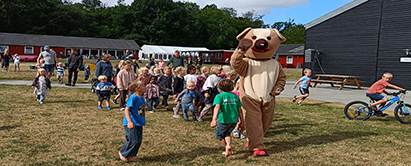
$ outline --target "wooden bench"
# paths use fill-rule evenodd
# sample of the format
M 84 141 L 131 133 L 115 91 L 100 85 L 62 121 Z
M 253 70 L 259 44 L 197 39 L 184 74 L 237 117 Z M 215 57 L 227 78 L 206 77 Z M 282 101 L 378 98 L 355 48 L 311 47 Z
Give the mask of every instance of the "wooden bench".
M 315 80 L 310 81 L 314 83 L 315 83 L 313 87 L 314 87 L 319 83 L 329 83 L 333 88 L 334 86 L 334 84 L 341 84 L 340 88 L 338 89 L 340 90 L 347 84 L 352 84 L 357 86 L 359 90 L 361 88 L 360 84 L 365 83 L 365 81 L 358 81 L 357 78 L 361 78 L 359 76 L 355 76 L 339 75 L 333 75 L 321 74 L 317 74 L 317 79 Z M 326 79 L 321 79 L 324 78 Z

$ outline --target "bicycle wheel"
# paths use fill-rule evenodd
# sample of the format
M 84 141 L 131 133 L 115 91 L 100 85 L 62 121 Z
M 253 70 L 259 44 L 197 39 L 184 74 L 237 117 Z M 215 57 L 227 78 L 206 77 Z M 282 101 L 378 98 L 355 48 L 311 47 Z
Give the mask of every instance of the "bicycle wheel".
M 397 106 L 394 111 L 394 114 L 397 120 L 402 123 L 405 124 L 411 124 L 411 115 L 410 117 L 411 109 L 411 105 L 409 104 L 404 103 L 397 105 Z
M 344 113 L 347 118 L 351 120 L 362 120 L 362 121 L 366 120 L 371 117 L 372 113 L 372 112 L 367 106 L 369 105 L 365 102 L 361 101 L 354 101 L 347 104 L 344 109 Z

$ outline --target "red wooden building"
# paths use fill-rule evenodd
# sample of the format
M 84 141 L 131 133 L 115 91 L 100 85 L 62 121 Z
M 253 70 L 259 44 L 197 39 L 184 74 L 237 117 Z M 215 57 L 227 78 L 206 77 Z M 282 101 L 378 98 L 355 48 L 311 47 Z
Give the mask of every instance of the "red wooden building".
M 304 60 L 304 44 L 281 44 L 279 47 L 279 48 L 275 54 L 275 58 L 280 62 L 283 68 L 303 68 Z
M 226 63 L 226 64 L 230 63 L 231 57 L 232 53 L 233 55 L 234 50 L 211 50 L 207 51 L 201 52 L 202 57 L 205 63 Z
M 138 55 L 138 51 L 142 48 L 133 40 L 112 39 L 102 38 L 78 37 L 64 36 L 42 35 L 21 34 L 11 33 L 0 33 L 0 53 L 4 53 L 4 49 L 8 48 L 10 53 L 13 55 L 17 53 L 21 56 L 21 61 L 32 61 L 32 59 L 36 59 L 40 52 L 43 51 L 43 47 L 47 45 L 56 52 L 58 57 L 66 57 L 72 48 L 79 48 L 82 55 L 87 59 L 95 58 L 103 52 L 103 51 L 112 55 L 113 59 L 117 59 L 121 57 L 127 49 L 131 51 L 134 55 Z

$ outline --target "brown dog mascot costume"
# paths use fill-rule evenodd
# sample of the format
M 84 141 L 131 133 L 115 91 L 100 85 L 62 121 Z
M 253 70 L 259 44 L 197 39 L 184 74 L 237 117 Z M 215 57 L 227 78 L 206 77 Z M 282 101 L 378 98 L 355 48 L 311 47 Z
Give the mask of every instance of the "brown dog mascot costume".
M 256 29 L 248 28 L 236 37 L 239 41 L 239 45 L 231 57 L 231 65 L 240 76 L 240 98 L 242 102 L 243 116 L 249 142 L 248 143 L 249 150 L 253 151 L 255 155 L 260 156 L 267 155 L 264 150 L 263 138 L 266 132 L 269 128 L 273 120 L 275 105 L 275 95 L 279 95 L 284 88 L 286 81 L 286 76 L 280 64 L 272 58 L 281 43 L 286 40 L 279 32 L 277 29 Z

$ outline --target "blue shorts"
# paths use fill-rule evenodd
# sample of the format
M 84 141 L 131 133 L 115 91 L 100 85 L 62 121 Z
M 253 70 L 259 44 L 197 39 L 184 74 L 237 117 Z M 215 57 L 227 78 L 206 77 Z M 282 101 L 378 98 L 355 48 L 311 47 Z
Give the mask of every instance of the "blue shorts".
M 219 139 L 223 139 L 227 136 L 230 136 L 232 132 L 236 125 L 236 123 L 218 123 L 216 129 L 216 131 L 215 138 Z
M 302 95 L 309 94 L 309 92 L 308 88 L 301 88 L 300 86 L 299 90 Z
M 386 97 L 380 94 L 372 94 L 366 93 L 366 96 L 372 99 L 373 100 L 377 100 L 375 101 L 381 100 L 385 98 Z
M 51 64 L 47 65 L 46 63 L 45 67 L 46 73 L 54 73 L 55 64 Z

